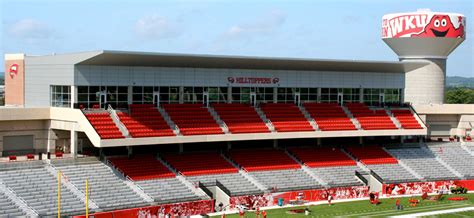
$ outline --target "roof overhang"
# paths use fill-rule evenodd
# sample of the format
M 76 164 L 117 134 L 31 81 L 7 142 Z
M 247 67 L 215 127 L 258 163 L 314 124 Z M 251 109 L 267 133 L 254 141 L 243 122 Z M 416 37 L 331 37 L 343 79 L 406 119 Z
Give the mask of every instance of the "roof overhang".
M 89 58 L 76 63 L 76 65 L 116 66 L 131 66 L 154 67 L 169 67 L 192 68 L 219 68 L 242 69 L 281 70 L 316 71 L 337 71 L 360 72 L 371 72 L 404 73 L 427 65 L 427 63 L 421 62 L 414 62 L 404 63 L 396 61 L 372 61 L 340 60 L 318 59 L 292 58 L 266 57 L 240 56 L 231 56 L 209 55 L 144 52 L 115 51 L 105 50 L 97 53 Z

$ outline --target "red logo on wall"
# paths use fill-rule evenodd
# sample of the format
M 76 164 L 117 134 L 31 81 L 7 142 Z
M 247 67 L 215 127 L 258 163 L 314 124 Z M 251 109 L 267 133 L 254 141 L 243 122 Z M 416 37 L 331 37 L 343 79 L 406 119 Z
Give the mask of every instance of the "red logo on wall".
M 274 84 L 279 83 L 279 78 L 275 77 L 275 78 L 254 77 L 228 77 L 227 79 L 229 83 L 246 84 Z
M 19 65 L 17 64 L 12 64 L 9 69 L 9 73 L 12 80 L 18 73 Z

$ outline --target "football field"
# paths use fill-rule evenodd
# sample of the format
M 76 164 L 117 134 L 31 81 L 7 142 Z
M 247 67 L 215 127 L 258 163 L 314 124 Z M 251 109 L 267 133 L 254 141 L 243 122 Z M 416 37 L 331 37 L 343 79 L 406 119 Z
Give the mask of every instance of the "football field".
M 440 201 L 425 201 L 418 197 L 414 198 L 420 200 L 420 203 L 415 207 L 410 206 L 408 202 L 408 198 L 400 198 L 404 210 L 395 210 L 395 202 L 397 198 L 387 199 L 381 199 L 379 205 L 373 205 L 367 200 L 339 203 L 334 204 L 330 206 L 326 204 L 321 205 L 309 206 L 311 212 L 309 216 L 302 214 L 289 214 L 288 211 L 296 209 L 302 209 L 307 208 L 304 206 L 267 210 L 267 218 L 292 217 L 384 217 L 397 216 L 445 210 L 472 207 L 474 207 L 474 194 L 466 194 L 462 195 L 444 195 Z M 466 211 L 464 212 L 460 212 L 447 214 L 437 215 L 434 217 L 474 217 L 474 211 Z M 469 200 L 459 201 L 451 201 L 447 199 L 450 197 L 454 197 L 459 196 L 467 197 Z M 256 217 L 255 212 L 251 211 L 247 211 L 244 217 Z M 233 218 L 238 218 L 239 214 L 234 214 L 230 215 L 226 215 L 226 217 Z

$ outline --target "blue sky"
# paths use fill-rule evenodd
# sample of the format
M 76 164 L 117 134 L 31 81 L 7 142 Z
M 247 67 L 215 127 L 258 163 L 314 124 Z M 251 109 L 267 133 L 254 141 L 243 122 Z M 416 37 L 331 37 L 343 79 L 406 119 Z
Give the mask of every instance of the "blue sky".
M 247 0 L 211 1 L 184 0 L 178 1 L 126 0 L 1 0 L 2 35 L 0 49 L 0 53 L 24 53 L 33 55 L 107 49 L 141 51 L 235 55 L 291 57 L 368 60 L 397 60 L 397 56 L 380 40 L 381 26 L 381 17 L 387 13 L 415 11 L 420 8 L 429 8 L 434 11 L 463 13 L 467 18 L 467 39 L 448 58 L 447 75 L 453 75 L 474 77 L 473 19 L 474 0 L 337 0 L 315 1 L 293 0 L 279 1 Z M 3 67 L 3 57 L 0 63 Z

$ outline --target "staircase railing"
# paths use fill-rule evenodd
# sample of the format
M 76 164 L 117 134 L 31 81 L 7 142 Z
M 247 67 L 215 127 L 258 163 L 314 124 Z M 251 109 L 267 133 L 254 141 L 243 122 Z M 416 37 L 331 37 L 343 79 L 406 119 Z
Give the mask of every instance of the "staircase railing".
M 301 112 L 309 122 L 312 127 L 317 131 L 319 130 L 319 127 L 317 123 L 311 116 L 307 110 L 302 106 L 298 106 L 298 107 Z
M 126 185 L 142 198 L 144 200 L 147 202 L 153 202 L 156 200 L 155 199 L 146 193 L 143 188 L 134 182 L 131 178 L 118 168 L 108 159 L 106 159 L 105 162 L 105 164 L 113 170 L 111 171 L 115 173 L 114 174 L 122 178 L 125 185 Z
M 417 121 L 422 123 L 425 127 L 429 127 L 428 126 L 423 120 L 423 118 L 422 120 L 420 116 L 419 118 L 419 116 L 416 112 L 411 103 L 409 104 L 408 105 L 408 106 L 410 110 L 415 117 Z
M 115 124 L 119 129 L 123 135 L 127 138 L 130 138 L 130 134 L 128 130 L 125 125 L 121 122 L 119 117 L 116 112 L 112 107 L 111 105 L 108 105 L 107 111 L 108 111 L 112 119 Z
M 7 198 L 9 199 L 19 207 L 22 211 L 26 212 L 27 216 L 30 217 L 39 217 L 39 215 L 37 211 L 29 206 L 23 198 L 16 194 L 17 193 L 8 187 L 0 180 L 0 191 L 6 194 Z
M 160 113 L 163 118 L 168 125 L 173 131 L 175 135 L 181 135 L 179 127 L 173 122 L 168 114 L 165 109 L 161 108 L 162 107 L 157 107 L 157 109 Z
M 83 202 L 85 203 L 86 202 L 85 193 L 79 189 L 76 185 L 69 181 L 68 177 L 62 173 L 60 173 L 60 176 L 64 178 L 61 181 L 62 184 L 77 197 Z M 45 167 L 48 172 L 55 177 L 57 177 L 58 172 L 61 172 L 56 167 L 51 164 L 47 164 Z M 90 208 L 97 209 L 99 208 L 97 204 L 93 200 L 89 198 L 88 200 L 88 204 Z
M 228 127 L 225 122 L 221 119 L 217 112 L 210 106 L 206 108 L 207 109 L 213 118 L 219 125 L 225 134 L 230 134 L 229 128 Z
M 265 124 L 269 129 L 272 132 L 276 132 L 276 130 L 274 126 L 270 120 L 269 120 L 261 109 L 257 107 L 254 107 L 254 109 Z
M 356 170 L 355 172 L 355 176 L 360 180 L 366 185 L 368 185 L 368 181 L 360 172 Z

